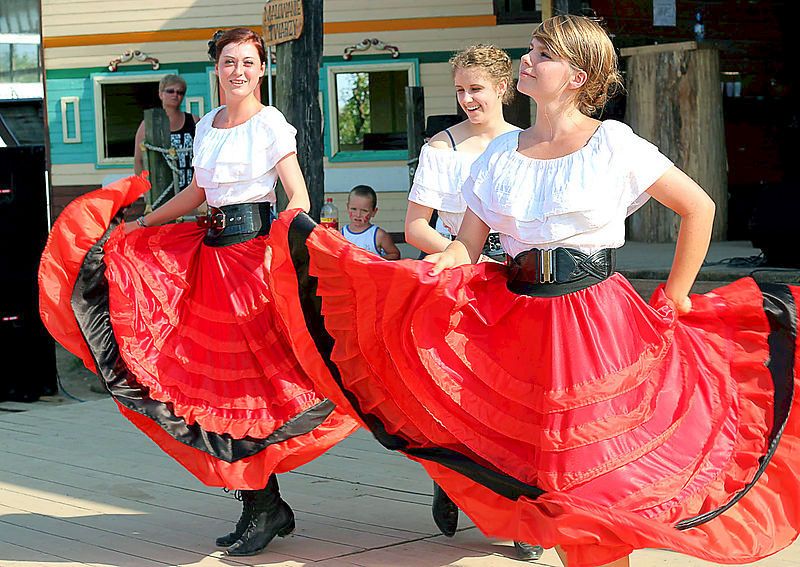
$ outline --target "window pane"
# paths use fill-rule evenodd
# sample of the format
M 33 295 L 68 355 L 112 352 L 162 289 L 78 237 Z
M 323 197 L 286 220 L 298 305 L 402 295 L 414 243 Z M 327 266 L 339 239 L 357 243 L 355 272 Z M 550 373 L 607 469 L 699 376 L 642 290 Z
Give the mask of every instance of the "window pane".
M 158 81 L 150 82 L 122 84 L 102 84 L 105 127 L 105 157 L 133 157 L 135 132 L 143 119 L 143 110 L 150 108 L 154 108 L 162 106 L 158 97 Z
M 11 44 L 0 44 L 0 83 L 8 83 L 12 82 L 11 77 Z
M 338 137 L 339 151 L 382 150 L 407 150 L 406 125 L 405 88 L 408 84 L 408 75 L 406 70 L 390 71 L 339 73 L 335 74 L 336 97 L 338 113 Z
M 39 46 L 34 44 L 14 44 L 12 47 L 12 56 L 11 60 L 12 70 L 12 78 L 13 82 L 27 83 L 40 81 Z
M 541 17 L 541 4 L 540 0 L 494 0 L 495 12 L 499 24 L 514 23 L 523 23 L 539 21 Z
M 23 34 L 39 34 L 39 0 L 0 0 L 0 33 Z

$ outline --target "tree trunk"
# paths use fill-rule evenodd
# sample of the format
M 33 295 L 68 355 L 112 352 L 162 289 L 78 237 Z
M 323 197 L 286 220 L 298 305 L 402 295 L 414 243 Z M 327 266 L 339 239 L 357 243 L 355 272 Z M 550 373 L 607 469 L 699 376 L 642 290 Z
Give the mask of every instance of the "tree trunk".
M 297 141 L 298 159 L 308 188 L 311 205 L 311 216 L 318 221 L 324 195 L 322 118 L 318 95 L 319 87 L 319 71 L 322 59 L 323 29 L 322 19 L 323 9 L 323 0 L 303 0 L 304 24 L 302 35 L 298 39 L 280 44 L 276 47 L 277 67 L 275 105 L 297 130 Z M 287 200 L 282 190 L 279 194 L 279 209 L 285 208 Z
M 625 120 L 637 134 L 652 142 L 682 170 L 695 180 L 711 197 L 716 204 L 716 214 L 711 239 L 721 240 L 725 239 L 727 224 L 727 174 L 722 99 L 720 87 L 719 55 L 717 49 L 699 48 L 695 42 L 679 43 L 623 49 L 622 56 L 629 56 L 627 63 L 627 83 L 628 97 Z M 675 242 L 680 218 L 669 209 L 651 200 L 628 220 L 628 239 L 647 242 Z

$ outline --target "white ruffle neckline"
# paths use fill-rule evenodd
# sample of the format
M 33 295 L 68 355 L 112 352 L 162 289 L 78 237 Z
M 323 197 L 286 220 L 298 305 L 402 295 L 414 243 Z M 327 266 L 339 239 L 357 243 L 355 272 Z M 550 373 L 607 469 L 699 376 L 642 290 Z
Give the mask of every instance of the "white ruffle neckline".
M 518 151 L 520 131 L 510 132 L 495 139 L 485 153 L 473 164 L 470 178 L 463 188 L 466 204 L 492 228 L 523 242 L 557 242 L 606 227 L 617 220 L 624 221 L 625 215 L 644 203 L 648 196 L 644 191 L 672 164 L 655 146 L 635 135 L 630 127 L 620 122 L 609 120 L 603 122 L 583 147 L 566 155 L 548 159 L 527 157 Z
M 223 107 L 218 108 L 205 115 L 198 124 L 193 164 L 198 178 L 198 184 L 206 188 L 213 188 L 226 183 L 241 183 L 258 179 L 266 175 L 287 153 L 296 152 L 295 136 L 296 131 L 276 108 L 266 106 L 249 119 L 241 124 L 228 128 L 217 128 L 213 126 L 213 119 Z

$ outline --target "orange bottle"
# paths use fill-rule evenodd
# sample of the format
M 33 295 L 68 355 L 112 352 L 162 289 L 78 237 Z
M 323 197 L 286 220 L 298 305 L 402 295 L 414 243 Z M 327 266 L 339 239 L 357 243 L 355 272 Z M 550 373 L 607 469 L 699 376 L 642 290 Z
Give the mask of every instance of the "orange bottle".
M 339 231 L 339 212 L 337 207 L 333 203 L 333 198 L 327 198 L 326 201 L 321 210 L 320 224 L 324 227 L 329 228 Z

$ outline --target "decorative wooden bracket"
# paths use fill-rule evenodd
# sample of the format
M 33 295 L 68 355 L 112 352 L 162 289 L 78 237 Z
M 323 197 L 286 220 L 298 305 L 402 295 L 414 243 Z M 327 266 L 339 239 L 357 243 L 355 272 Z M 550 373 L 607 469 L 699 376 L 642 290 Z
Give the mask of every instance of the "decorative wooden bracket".
M 127 50 L 119 57 L 110 61 L 108 67 L 109 71 L 113 72 L 117 71 L 119 65 L 122 64 L 127 63 L 134 59 L 138 61 L 147 62 L 151 64 L 153 70 L 158 70 L 160 66 L 158 59 L 149 56 L 145 53 L 138 50 Z
M 388 45 L 376 38 L 366 38 L 359 43 L 345 48 L 344 50 L 343 59 L 350 60 L 352 57 L 353 52 L 360 51 L 366 51 L 373 47 L 377 49 L 391 52 L 393 58 L 398 58 L 400 54 L 397 46 Z

